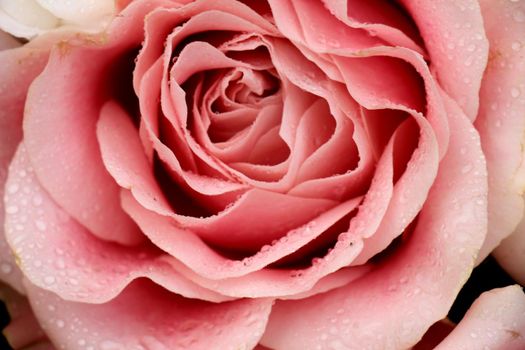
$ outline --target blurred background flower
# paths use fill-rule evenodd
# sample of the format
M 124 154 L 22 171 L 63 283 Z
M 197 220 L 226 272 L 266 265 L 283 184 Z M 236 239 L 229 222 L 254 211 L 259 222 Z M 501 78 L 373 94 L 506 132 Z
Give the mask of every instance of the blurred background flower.
M 111 18 L 115 11 L 115 1 L 109 0 L 85 0 L 81 1 L 61 0 L 0 0 L 0 29 L 20 38 L 30 39 L 45 32 L 59 28 L 72 28 L 79 29 L 83 31 L 96 32 L 104 28 Z

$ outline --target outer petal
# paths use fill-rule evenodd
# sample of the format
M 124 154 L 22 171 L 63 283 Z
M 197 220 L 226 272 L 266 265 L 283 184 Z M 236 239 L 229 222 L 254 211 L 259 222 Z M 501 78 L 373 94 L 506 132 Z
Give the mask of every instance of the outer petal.
M 35 77 L 43 68 L 47 61 L 48 51 L 43 49 L 23 47 L 17 49 L 7 50 L 0 52 L 0 98 L 0 198 L 4 198 L 4 193 L 14 193 L 22 189 L 16 186 L 11 186 L 6 189 L 4 187 L 7 176 L 7 169 L 10 162 L 22 137 L 22 120 L 25 100 L 28 88 Z M 13 255 L 7 245 L 3 234 L 4 220 L 4 202 L 0 199 L 0 278 L 22 293 L 21 277 L 20 271 L 16 268 Z
M 408 10 L 415 21 L 426 44 L 432 64 L 436 71 L 441 84 L 446 92 L 460 105 L 467 116 L 472 120 L 476 118 L 479 102 L 478 92 L 487 60 L 488 46 L 483 27 L 484 16 L 482 17 L 477 0 L 459 0 L 455 1 L 439 0 L 402 0 L 401 2 Z
M 107 303 L 98 305 L 69 302 L 59 298 L 54 294 L 40 289 L 28 283 L 26 286 L 30 301 L 37 317 L 44 327 L 50 338 L 59 348 L 66 349 L 92 348 L 107 350 L 127 349 L 131 350 L 148 349 L 156 350 L 209 349 L 218 349 L 233 350 L 254 348 L 262 335 L 272 306 L 272 301 L 268 299 L 247 299 L 215 304 L 181 297 L 173 294 L 147 281 L 136 281 L 125 289 L 119 296 Z
M 142 39 L 141 26 L 136 25 L 154 5 L 153 0 L 128 7 L 121 17 L 115 19 L 107 35 L 96 38 L 80 37 L 80 47 L 76 47 L 73 42 L 63 42 L 56 46 L 50 56 L 49 62 L 42 74 L 35 80 L 30 89 L 24 121 L 24 134 L 28 153 L 40 182 L 57 203 L 95 235 L 104 239 L 126 244 L 139 243 L 142 237 L 130 219 L 120 208 L 118 188 L 103 166 L 95 133 L 95 128 L 102 102 L 114 96 L 109 92 L 111 81 L 109 77 L 112 73 L 114 81 L 123 77 L 115 77 L 117 69 L 116 62 L 132 48 L 139 44 Z M 126 35 L 116 36 L 116 32 L 126 32 Z
M 489 61 L 480 93 L 480 111 L 476 126 L 480 133 L 484 152 L 486 156 L 489 176 L 489 229 L 486 241 L 478 258 L 478 262 L 482 261 L 499 243 L 502 239 L 513 231 L 523 215 L 524 207 L 522 195 L 525 188 L 525 165 L 523 147 L 523 136 L 525 132 L 525 40 L 525 1 L 516 2 L 500 0 L 484 0 L 480 2 L 487 32 L 491 46 Z
M 515 285 L 509 287 L 498 289 L 483 293 L 474 303 L 458 325 L 435 349 L 440 350 L 453 349 L 457 350 L 490 349 L 520 350 L 525 348 L 525 296 L 520 286 Z
M 176 272 L 164 259 L 165 255 L 150 245 L 145 244 L 139 248 L 131 248 L 99 240 L 75 221 L 55 203 L 39 184 L 26 154 L 23 143 L 11 164 L 7 186 L 17 185 L 24 190 L 6 196 L 7 215 L 6 220 L 6 237 L 11 247 L 18 258 L 17 262 L 27 278 L 34 284 L 58 294 L 64 299 L 84 302 L 99 303 L 112 299 L 133 280 L 140 277 L 147 277 L 171 291 L 189 298 L 195 298 L 217 302 L 229 299 L 196 285 Z
M 445 317 L 455 297 L 471 270 L 476 254 L 484 239 L 486 226 L 486 196 L 487 190 L 485 164 L 478 137 L 470 122 L 450 100 L 446 100 L 453 113 L 449 113 L 451 134 L 449 151 L 443 158 L 437 179 L 432 188 L 414 231 L 395 253 L 375 270 L 344 287 L 300 301 L 282 301 L 275 304 L 262 344 L 273 348 L 284 349 L 302 349 L 314 346 L 353 349 L 403 349 L 412 346 L 419 340 L 430 325 Z M 473 172 L 469 178 L 462 173 L 466 166 Z M 456 152 L 462 149 L 466 152 Z

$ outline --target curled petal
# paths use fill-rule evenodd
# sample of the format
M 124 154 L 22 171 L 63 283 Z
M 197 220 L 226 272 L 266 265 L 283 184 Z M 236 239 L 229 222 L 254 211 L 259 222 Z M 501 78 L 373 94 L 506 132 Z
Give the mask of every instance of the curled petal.
M 139 280 L 130 285 L 111 301 L 98 305 L 67 301 L 58 297 L 54 294 L 28 283 L 26 285 L 32 306 L 39 321 L 44 326 L 49 337 L 58 348 L 73 349 L 92 347 L 98 349 L 171 349 L 175 350 L 194 349 L 250 349 L 256 346 L 264 330 L 272 305 L 272 300 L 266 299 L 251 300 L 247 299 L 220 303 L 212 303 L 185 298 L 173 294 L 146 280 Z
M 435 348 L 436 350 L 455 349 L 459 350 L 476 349 L 500 349 L 517 350 L 525 348 L 525 296 L 521 287 L 517 285 L 499 289 L 483 293 L 472 305 L 456 328 Z

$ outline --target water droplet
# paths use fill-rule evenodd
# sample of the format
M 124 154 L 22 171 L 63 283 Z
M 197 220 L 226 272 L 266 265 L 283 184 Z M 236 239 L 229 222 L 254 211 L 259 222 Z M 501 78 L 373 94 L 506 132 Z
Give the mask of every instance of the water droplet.
M 335 335 L 338 333 L 338 329 L 335 327 L 331 327 L 329 331 L 330 334 Z
M 14 214 L 18 212 L 18 207 L 16 206 L 8 206 L 5 211 L 6 211 L 7 214 Z
M 56 323 L 57 327 L 62 328 L 65 326 L 65 322 L 64 321 L 59 319 L 59 320 L 56 321 Z
M 513 19 L 517 22 L 525 22 L 525 14 L 522 9 L 517 9 L 517 10 L 513 12 Z
M 51 284 L 55 283 L 55 279 L 56 280 L 54 276 L 46 276 L 44 279 L 44 283 L 48 285 L 53 285 Z
M 106 341 L 101 342 L 100 347 L 102 350 L 117 350 L 122 349 L 122 345 L 121 344 L 114 341 L 108 340 L 104 340 Z
M 57 267 L 60 269 L 64 269 L 66 266 L 66 265 L 63 259 L 61 258 L 59 258 L 56 262 Z
M 517 98 L 520 94 L 520 93 L 519 89 L 515 88 L 512 88 L 511 91 L 511 96 L 515 98 Z
M 47 225 L 44 221 L 40 220 L 37 220 L 35 223 L 35 225 L 39 231 L 45 231 L 47 227 Z
M 18 191 L 19 187 L 18 184 L 10 184 L 12 185 L 8 186 L 7 191 L 9 194 L 14 194 Z
M 519 51 L 521 49 L 521 45 L 520 43 L 516 41 L 517 42 L 513 42 L 511 46 L 514 51 Z
M 33 195 L 32 201 L 33 205 L 38 206 L 42 204 L 43 200 L 43 198 L 39 195 L 35 195 L 34 197 Z
M 466 164 L 468 165 L 463 166 L 460 173 L 465 174 L 471 171 L 473 167 L 472 166 L 471 164 Z
M 84 346 L 86 343 L 87 342 L 83 339 L 79 339 L 77 342 L 78 345 L 80 346 Z

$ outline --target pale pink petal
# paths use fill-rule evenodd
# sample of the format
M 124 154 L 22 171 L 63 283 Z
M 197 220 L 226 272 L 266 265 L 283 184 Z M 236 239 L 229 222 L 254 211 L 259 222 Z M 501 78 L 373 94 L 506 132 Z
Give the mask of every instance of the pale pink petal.
M 449 1 L 445 0 L 402 0 L 401 4 L 405 6 L 417 25 L 426 45 L 433 66 L 444 89 L 453 99 L 457 101 L 468 117 L 473 121 L 476 117 L 480 100 L 478 94 L 487 60 L 488 44 L 485 36 L 484 25 L 485 16 L 481 14 L 479 5 L 476 1 L 468 0 Z
M 508 237 L 503 240 L 500 244 L 492 253 L 499 263 L 514 280 L 522 285 L 525 285 L 525 219 L 524 217 L 514 232 Z
M 511 233 L 522 218 L 524 210 L 523 194 L 525 186 L 525 165 L 522 145 L 525 126 L 525 64 L 523 57 L 525 46 L 523 42 L 525 31 L 523 22 L 525 18 L 525 3 L 499 0 L 493 1 L 480 1 L 485 24 L 491 47 L 488 65 L 483 81 L 480 93 L 480 112 L 475 124 L 481 136 L 483 150 L 486 156 L 489 173 L 489 230 L 486 241 L 479 255 L 478 262 L 482 261 L 499 243 L 502 239 Z
M 24 133 L 28 154 L 40 182 L 58 204 L 95 235 L 106 240 L 129 244 L 138 243 L 142 237 L 133 223 L 120 207 L 118 186 L 108 174 L 103 165 L 95 133 L 96 125 L 102 103 L 112 95 L 111 82 L 119 80 L 117 65 L 132 63 L 132 59 L 124 56 L 132 46 L 140 44 L 143 34 L 136 21 L 140 20 L 155 2 L 147 1 L 127 8 L 123 15 L 115 19 L 106 37 L 96 38 L 80 37 L 81 47 L 77 47 L 74 40 L 57 45 L 51 54 L 48 65 L 43 72 L 34 82 L 30 90 L 24 121 Z M 127 33 L 126 37 L 118 34 L 123 31 Z
M 41 48 L 23 47 L 0 52 L 0 95 L 0 224 L 0 279 L 9 284 L 19 292 L 23 291 L 20 270 L 16 267 L 14 257 L 6 242 L 3 234 L 5 210 L 3 198 L 5 193 L 13 193 L 23 190 L 18 186 L 11 186 L 5 187 L 5 182 L 7 178 L 7 170 L 10 162 L 22 137 L 22 120 L 27 91 L 35 76 L 40 73 L 47 61 L 48 51 L 45 47 Z
M 173 294 L 146 280 L 138 280 L 131 284 L 112 300 L 102 304 L 90 304 L 67 301 L 58 297 L 54 294 L 28 283 L 26 285 L 30 301 L 37 317 L 45 329 L 49 337 L 58 348 L 69 349 L 91 348 L 98 349 L 171 349 L 175 350 L 196 349 L 250 349 L 256 346 L 264 330 L 272 305 L 272 299 L 248 299 L 219 303 L 211 303 L 193 299 L 188 299 Z
M 525 348 L 525 296 L 520 286 L 516 285 L 497 289 L 484 293 L 476 300 L 456 327 L 435 349 L 440 350 L 454 349 L 458 350 L 485 349 L 520 350 Z
M 421 213 L 414 231 L 389 258 L 384 260 L 376 269 L 346 286 L 317 296 L 298 301 L 282 301 L 275 304 L 262 344 L 274 348 L 291 350 L 319 346 L 366 348 L 408 348 L 416 343 L 433 323 L 445 317 L 460 288 L 467 278 L 485 236 L 486 222 L 486 196 L 487 192 L 485 163 L 477 135 L 468 119 L 463 114 L 450 114 L 450 149 L 441 162 L 438 176 Z M 473 167 L 472 176 L 464 177 L 461 170 L 467 163 Z M 468 151 L 464 154 L 456 151 L 463 147 Z
M 31 167 L 23 144 L 11 164 L 7 187 L 16 185 L 27 190 L 6 195 L 7 212 L 6 219 L 6 236 L 9 244 L 18 258 L 18 264 L 31 283 L 60 295 L 63 299 L 85 302 L 104 302 L 114 297 L 133 280 L 142 277 L 147 277 L 171 291 L 189 298 L 195 298 L 214 301 L 223 301 L 228 299 L 193 283 L 179 274 L 164 259 L 164 254 L 152 245 L 144 244 L 139 248 L 126 247 L 98 239 L 80 225 L 58 206 L 39 184 L 36 175 Z

